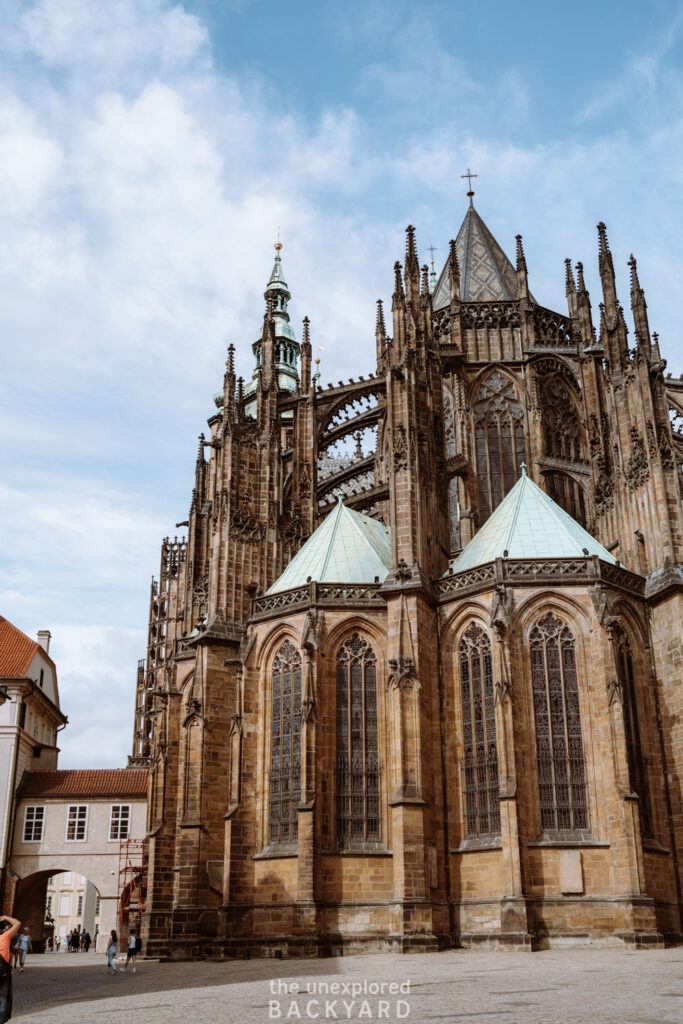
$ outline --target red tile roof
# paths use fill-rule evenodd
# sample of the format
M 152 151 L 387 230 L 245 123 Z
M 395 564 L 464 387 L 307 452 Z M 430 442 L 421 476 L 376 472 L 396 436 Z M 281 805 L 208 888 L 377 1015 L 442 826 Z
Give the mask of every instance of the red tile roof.
M 23 774 L 19 795 L 21 797 L 31 796 L 48 798 L 77 797 L 145 797 L 147 793 L 147 784 L 148 772 L 144 769 L 125 769 L 115 770 L 104 769 L 100 770 L 72 770 L 30 771 Z
M 4 617 L 0 616 L 0 678 L 20 678 L 24 676 L 36 651 L 40 646 L 36 641 L 32 640 L 9 622 Z

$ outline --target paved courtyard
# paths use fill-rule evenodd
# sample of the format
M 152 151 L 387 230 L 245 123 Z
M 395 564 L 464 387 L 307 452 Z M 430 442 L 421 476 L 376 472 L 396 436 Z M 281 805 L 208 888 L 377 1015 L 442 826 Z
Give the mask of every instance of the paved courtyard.
M 51 954 L 29 957 L 25 973 L 14 975 L 14 1018 L 26 1024 L 267 1024 L 271 1021 L 343 1021 L 359 1024 L 383 1020 L 393 1024 L 429 1024 L 435 1022 L 502 1024 L 676 1024 L 683 1022 L 683 948 L 654 952 L 602 951 L 557 951 L 528 954 L 451 951 L 420 956 L 363 956 L 318 960 L 262 960 L 168 964 L 140 961 L 136 975 L 107 976 L 104 956 L 93 954 Z

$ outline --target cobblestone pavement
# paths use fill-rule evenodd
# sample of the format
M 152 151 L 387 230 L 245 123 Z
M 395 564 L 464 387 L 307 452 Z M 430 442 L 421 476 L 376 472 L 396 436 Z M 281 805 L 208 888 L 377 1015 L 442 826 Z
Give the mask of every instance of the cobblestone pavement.
M 344 1021 L 361 1024 L 383 1020 L 393 1024 L 429 1024 L 442 1021 L 463 1024 L 679 1024 L 683 1021 L 683 948 L 649 952 L 572 950 L 526 954 L 453 951 L 417 956 L 363 956 L 316 960 L 264 960 L 181 963 L 139 962 L 136 975 L 107 976 L 104 956 L 93 954 L 49 954 L 29 957 L 25 973 L 14 975 L 14 1018 L 25 1024 L 255 1024 Z

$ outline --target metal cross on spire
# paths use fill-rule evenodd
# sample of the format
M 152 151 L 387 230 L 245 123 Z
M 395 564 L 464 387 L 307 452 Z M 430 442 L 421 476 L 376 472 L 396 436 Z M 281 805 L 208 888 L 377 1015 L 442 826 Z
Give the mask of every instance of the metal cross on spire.
M 466 173 L 461 175 L 461 178 L 467 178 L 468 182 L 469 190 L 467 194 L 471 201 L 475 193 L 472 188 L 472 179 L 478 177 L 478 175 L 471 172 L 469 166 Z

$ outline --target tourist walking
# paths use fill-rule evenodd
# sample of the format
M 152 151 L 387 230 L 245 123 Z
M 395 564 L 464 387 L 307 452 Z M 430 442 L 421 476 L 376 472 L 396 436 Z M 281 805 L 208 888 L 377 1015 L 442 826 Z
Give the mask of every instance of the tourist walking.
M 110 938 L 107 949 L 108 964 L 107 973 L 118 973 L 119 969 L 115 966 L 115 960 L 117 949 L 117 944 L 118 942 L 116 930 L 113 929 L 110 934 Z
M 19 960 L 19 967 L 20 973 L 24 973 L 24 966 L 26 959 L 28 953 L 32 952 L 32 943 L 30 937 L 29 929 L 26 925 L 18 938 L 16 944 L 16 948 Z
M 91 939 L 90 932 L 86 931 L 83 937 L 83 947 L 85 952 L 88 953 L 91 943 Z
M 5 1024 L 12 1016 L 12 988 L 11 955 L 10 950 L 12 941 L 22 925 L 20 921 L 3 914 L 0 918 L 0 1024 Z
M 136 958 L 142 947 L 142 943 L 140 937 L 136 935 L 135 929 L 130 930 L 127 955 L 123 970 L 126 971 L 130 962 L 132 961 L 132 973 L 136 973 Z

